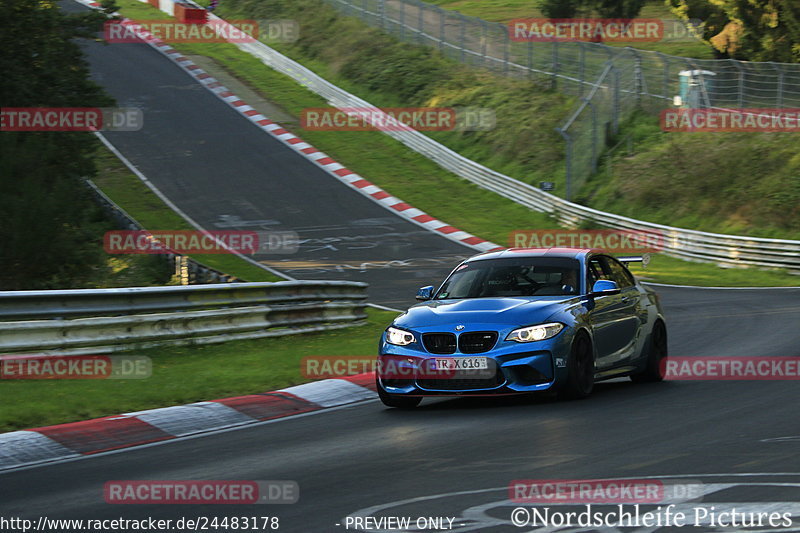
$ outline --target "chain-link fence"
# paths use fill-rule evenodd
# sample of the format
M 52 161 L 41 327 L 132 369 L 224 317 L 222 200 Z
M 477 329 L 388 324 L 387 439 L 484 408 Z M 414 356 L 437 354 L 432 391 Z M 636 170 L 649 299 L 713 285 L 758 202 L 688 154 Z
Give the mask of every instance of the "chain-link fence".
M 404 41 L 437 48 L 446 56 L 469 65 L 484 67 L 504 75 L 542 81 L 551 87 L 580 98 L 578 106 L 558 130 L 565 142 L 566 160 L 567 198 L 577 191 L 589 175 L 596 170 L 598 161 L 609 135 L 616 133 L 620 121 L 640 106 L 655 111 L 671 106 L 675 96 L 681 96 L 684 103 L 692 107 L 776 108 L 800 108 L 800 64 L 757 63 L 728 60 L 702 60 L 671 56 L 657 52 L 605 45 L 600 43 L 567 41 L 520 42 L 512 39 L 507 25 L 468 16 L 417 0 L 325 0 L 345 14 L 358 17 L 371 26 L 380 28 Z

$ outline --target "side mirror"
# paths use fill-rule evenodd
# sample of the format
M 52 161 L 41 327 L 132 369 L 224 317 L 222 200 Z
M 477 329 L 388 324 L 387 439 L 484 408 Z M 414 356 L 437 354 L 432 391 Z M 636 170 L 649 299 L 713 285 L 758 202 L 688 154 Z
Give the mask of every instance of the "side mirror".
M 613 295 L 619 294 L 621 292 L 616 282 L 609 280 L 597 280 L 594 284 L 590 293 L 589 296 L 594 297 Z
M 434 286 L 426 286 L 419 289 L 418 290 L 416 295 L 416 299 L 424 301 L 424 300 L 428 300 L 432 299 L 434 290 Z

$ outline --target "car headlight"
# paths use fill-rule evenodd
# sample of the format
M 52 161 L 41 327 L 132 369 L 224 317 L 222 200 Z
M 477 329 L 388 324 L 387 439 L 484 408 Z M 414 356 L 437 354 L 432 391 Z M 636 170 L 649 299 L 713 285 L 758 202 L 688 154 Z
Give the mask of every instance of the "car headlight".
M 415 341 L 415 336 L 411 333 L 406 331 L 391 327 L 386 330 L 386 341 L 391 344 L 402 346 L 409 345 Z
M 521 328 L 514 330 L 507 336 L 505 340 L 513 341 L 522 343 L 545 340 L 558 334 L 565 326 L 560 323 L 549 323 Z

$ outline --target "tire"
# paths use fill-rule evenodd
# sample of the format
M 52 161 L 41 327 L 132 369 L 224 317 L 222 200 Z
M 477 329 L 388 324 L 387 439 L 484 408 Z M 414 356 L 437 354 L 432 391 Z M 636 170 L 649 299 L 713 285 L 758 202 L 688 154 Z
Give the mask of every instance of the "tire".
M 588 337 L 585 333 L 580 333 L 574 340 L 572 346 L 567 365 L 568 373 L 568 378 L 566 382 L 559 391 L 559 398 L 568 400 L 581 399 L 588 397 L 592 392 L 594 385 L 594 359 L 590 341 Z
M 643 371 L 630 376 L 631 380 L 636 383 L 655 382 L 659 382 L 663 380 L 663 375 L 661 366 L 663 359 L 667 357 L 668 352 L 666 327 L 662 321 L 658 320 L 655 324 L 651 334 L 646 365 Z
M 385 406 L 400 409 L 412 409 L 416 407 L 421 403 L 422 399 L 421 397 L 408 397 L 400 395 L 391 394 L 385 391 L 376 378 L 376 385 L 379 396 L 380 399 Z

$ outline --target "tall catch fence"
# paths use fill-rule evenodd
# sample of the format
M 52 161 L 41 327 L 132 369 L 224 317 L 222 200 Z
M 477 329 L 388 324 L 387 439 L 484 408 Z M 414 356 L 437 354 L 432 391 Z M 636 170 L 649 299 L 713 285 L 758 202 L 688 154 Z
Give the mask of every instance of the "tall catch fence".
M 512 39 L 507 25 L 468 16 L 417 0 L 324 0 L 346 15 L 356 16 L 369 25 L 383 30 L 406 42 L 437 48 L 446 56 L 466 64 L 486 68 L 503 75 L 534 80 L 580 99 L 574 110 L 558 129 L 565 143 L 567 200 L 571 197 L 595 170 L 606 141 L 618 131 L 619 124 L 640 106 L 655 112 L 672 106 L 674 96 L 682 96 L 685 103 L 695 107 L 748 108 L 800 108 L 800 64 L 758 63 L 730 60 L 702 60 L 667 55 L 662 53 L 581 41 L 517 41 Z

